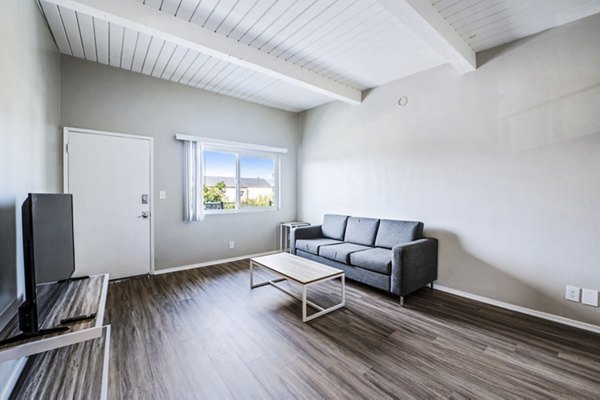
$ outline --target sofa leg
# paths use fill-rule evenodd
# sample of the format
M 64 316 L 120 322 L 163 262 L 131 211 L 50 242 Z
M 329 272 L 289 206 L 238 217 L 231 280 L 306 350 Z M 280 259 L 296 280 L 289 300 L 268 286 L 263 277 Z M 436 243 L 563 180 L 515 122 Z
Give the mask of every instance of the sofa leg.
M 404 296 L 400 296 L 400 306 L 403 307 L 404 307 Z
M 432 292 L 434 289 L 434 283 L 433 280 L 430 284 L 430 288 Z

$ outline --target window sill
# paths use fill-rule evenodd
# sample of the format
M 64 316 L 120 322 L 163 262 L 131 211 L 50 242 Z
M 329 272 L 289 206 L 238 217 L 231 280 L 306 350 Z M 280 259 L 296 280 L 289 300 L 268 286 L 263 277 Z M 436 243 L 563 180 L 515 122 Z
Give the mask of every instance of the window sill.
M 206 215 L 225 215 L 236 214 L 255 213 L 259 213 L 279 211 L 280 210 L 274 207 L 272 208 L 250 208 L 230 210 L 205 210 L 204 213 Z

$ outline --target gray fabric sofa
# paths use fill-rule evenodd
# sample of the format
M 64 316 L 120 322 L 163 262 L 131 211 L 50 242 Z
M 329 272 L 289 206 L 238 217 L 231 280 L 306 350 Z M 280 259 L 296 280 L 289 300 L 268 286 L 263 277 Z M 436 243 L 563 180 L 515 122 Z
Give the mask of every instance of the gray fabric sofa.
M 423 223 L 414 221 L 406 221 L 353 217 L 341 215 L 326 214 L 321 225 L 295 228 L 291 234 L 291 253 L 315 261 L 344 270 L 347 278 L 364 283 L 400 296 L 400 302 L 403 306 L 405 296 L 429 284 L 433 287 L 433 283 L 437 278 L 438 246 L 437 238 L 423 238 Z

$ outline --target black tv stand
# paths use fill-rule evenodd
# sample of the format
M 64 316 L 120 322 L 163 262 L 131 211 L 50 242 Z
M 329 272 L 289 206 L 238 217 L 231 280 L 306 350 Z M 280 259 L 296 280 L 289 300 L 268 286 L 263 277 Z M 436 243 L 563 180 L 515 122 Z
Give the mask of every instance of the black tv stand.
M 70 278 L 57 281 L 57 283 L 65 283 L 77 281 L 87 279 L 89 279 L 89 276 L 83 276 L 79 277 L 72 277 Z
M 61 332 L 68 330 L 70 328 L 61 324 L 52 328 L 40 329 L 38 321 L 38 313 L 37 300 L 34 296 L 33 300 L 27 300 L 18 308 L 18 323 L 21 333 L 4 339 L 0 341 L 0 347 L 4 345 L 24 340 Z
M 69 326 L 58 326 L 54 328 L 42 329 L 35 332 L 24 332 L 15 336 L 0 341 L 0 347 L 7 344 L 14 343 L 19 341 L 33 338 L 65 331 L 69 330 Z
M 69 317 L 62 319 L 61 319 L 60 323 L 61 325 L 65 325 L 73 323 L 75 323 L 95 318 L 96 314 L 97 313 L 92 313 L 88 314 L 84 314 L 76 316 Z

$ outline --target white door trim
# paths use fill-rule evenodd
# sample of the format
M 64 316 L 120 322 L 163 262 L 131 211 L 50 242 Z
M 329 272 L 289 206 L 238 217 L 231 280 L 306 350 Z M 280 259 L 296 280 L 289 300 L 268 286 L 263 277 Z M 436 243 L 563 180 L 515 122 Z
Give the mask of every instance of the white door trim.
M 148 272 L 153 275 L 155 271 L 154 252 L 154 202 L 154 150 L 152 137 L 96 130 L 68 127 L 63 127 L 63 189 L 64 193 L 69 193 L 69 166 L 68 143 L 69 133 L 77 133 L 99 135 L 134 139 L 148 141 L 150 149 L 149 161 L 150 165 L 150 189 L 149 191 L 150 203 L 150 269 Z

